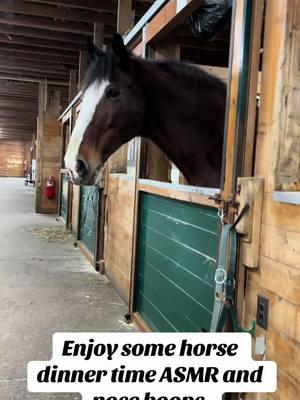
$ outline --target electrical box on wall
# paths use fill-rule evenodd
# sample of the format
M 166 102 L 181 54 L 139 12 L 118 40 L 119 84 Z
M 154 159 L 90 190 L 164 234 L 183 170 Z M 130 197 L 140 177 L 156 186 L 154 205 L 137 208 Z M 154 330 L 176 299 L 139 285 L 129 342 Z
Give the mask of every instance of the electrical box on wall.
M 268 321 L 269 303 L 269 299 L 266 298 L 262 296 L 258 295 L 257 304 L 257 314 L 256 321 L 259 326 L 266 330 L 268 329 Z

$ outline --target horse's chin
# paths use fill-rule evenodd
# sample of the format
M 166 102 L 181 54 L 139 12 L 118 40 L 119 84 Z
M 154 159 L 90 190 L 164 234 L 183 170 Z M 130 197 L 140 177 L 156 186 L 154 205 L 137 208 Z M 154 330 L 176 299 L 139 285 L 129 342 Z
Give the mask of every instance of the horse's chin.
M 105 172 L 105 164 L 99 164 L 94 170 L 94 171 L 89 173 L 88 175 L 84 177 L 80 177 L 77 173 L 78 172 L 71 172 L 69 169 L 69 173 L 68 178 L 71 183 L 78 186 L 100 186 L 100 183 L 103 181 Z
M 69 175 L 69 181 L 73 184 L 77 186 L 99 186 L 102 180 L 103 175 L 102 170 L 102 169 L 99 171 L 95 171 L 95 173 L 93 175 L 86 178 L 74 177 L 70 177 Z

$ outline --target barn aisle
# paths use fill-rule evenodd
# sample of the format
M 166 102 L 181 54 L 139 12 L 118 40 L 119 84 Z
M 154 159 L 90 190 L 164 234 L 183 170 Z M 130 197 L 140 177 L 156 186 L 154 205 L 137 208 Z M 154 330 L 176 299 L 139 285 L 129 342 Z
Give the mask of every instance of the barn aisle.
M 98 274 L 73 246 L 73 238 L 65 233 L 60 223 L 52 216 L 34 214 L 34 188 L 24 186 L 24 179 L 0 178 L 0 327 L 0 400 L 35 399 L 80 399 L 79 394 L 29 394 L 26 389 L 26 365 L 29 360 L 46 360 L 51 358 L 51 337 L 54 332 L 61 331 L 128 331 L 134 329 L 123 322 L 123 316 L 127 312 L 127 308 L 109 282 Z

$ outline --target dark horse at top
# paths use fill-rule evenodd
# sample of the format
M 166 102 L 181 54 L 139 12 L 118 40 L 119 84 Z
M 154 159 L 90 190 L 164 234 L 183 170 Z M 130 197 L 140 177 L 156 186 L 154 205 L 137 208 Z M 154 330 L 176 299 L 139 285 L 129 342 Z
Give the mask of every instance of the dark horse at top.
M 102 166 L 112 154 L 122 145 L 138 135 L 152 140 L 182 172 L 189 184 L 200 186 L 219 187 L 220 180 L 225 109 L 226 86 L 219 80 L 199 68 L 181 62 L 144 60 L 129 53 L 119 35 L 114 35 L 111 53 L 105 53 L 89 42 L 88 49 L 92 63 L 87 73 L 80 113 L 72 134 L 65 158 L 66 165 L 74 184 L 92 185 L 98 183 Z

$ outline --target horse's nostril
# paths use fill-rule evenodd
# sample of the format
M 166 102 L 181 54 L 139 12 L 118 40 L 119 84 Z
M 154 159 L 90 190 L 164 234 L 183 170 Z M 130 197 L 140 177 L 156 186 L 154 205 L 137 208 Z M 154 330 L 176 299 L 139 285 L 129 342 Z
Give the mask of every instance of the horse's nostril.
M 84 162 L 82 160 L 78 159 L 76 162 L 76 164 L 75 169 L 79 176 L 82 178 L 86 175 L 88 171 L 86 166 Z

